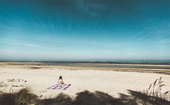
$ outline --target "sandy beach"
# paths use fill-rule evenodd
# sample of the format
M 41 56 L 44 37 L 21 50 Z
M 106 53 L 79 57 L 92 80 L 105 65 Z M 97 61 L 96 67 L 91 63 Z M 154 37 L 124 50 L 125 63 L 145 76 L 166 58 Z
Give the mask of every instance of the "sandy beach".
M 6 92 L 12 91 L 16 91 L 22 88 L 29 87 L 30 87 L 33 92 L 42 98 L 45 98 L 54 97 L 61 93 L 63 93 L 68 95 L 73 98 L 77 95 L 75 94 L 86 90 L 90 92 L 100 91 L 108 94 L 113 96 L 114 97 L 119 97 L 119 94 L 127 94 L 128 96 L 128 90 L 141 91 L 148 88 L 150 84 L 154 82 L 158 78 L 162 77 L 163 82 L 166 86 L 162 87 L 162 92 L 169 91 L 170 89 L 170 76 L 167 74 L 149 73 L 145 72 L 136 72 L 138 71 L 130 72 L 124 71 L 125 68 L 113 68 L 109 70 L 108 71 L 106 67 L 104 70 L 100 68 L 93 68 L 62 66 L 47 66 L 25 65 L 10 65 L 6 63 L 1 63 L 0 68 L 0 79 L 1 85 L 0 90 Z M 71 84 L 71 86 L 66 90 L 59 90 L 45 89 L 57 83 L 58 78 L 61 74 L 62 75 L 65 83 L 67 84 Z M 169 71 L 168 69 L 165 71 Z M 142 71 L 142 67 L 141 70 Z

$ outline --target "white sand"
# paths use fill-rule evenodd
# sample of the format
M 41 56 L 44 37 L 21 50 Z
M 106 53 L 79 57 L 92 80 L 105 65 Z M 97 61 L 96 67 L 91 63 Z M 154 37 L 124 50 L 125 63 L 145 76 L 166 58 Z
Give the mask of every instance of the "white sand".
M 81 92 L 85 90 L 87 90 L 91 92 L 97 91 L 101 91 L 109 94 L 113 96 L 114 97 L 119 97 L 119 93 L 128 94 L 128 89 L 136 91 L 143 91 L 143 90 L 148 88 L 150 84 L 154 82 L 157 78 L 162 77 L 162 79 L 166 85 L 162 88 L 162 92 L 164 92 L 170 90 L 170 76 L 168 75 L 151 73 L 147 73 L 129 72 L 108 71 L 96 70 L 68 70 L 55 68 L 51 70 L 49 68 L 45 69 L 24 69 L 0 68 L 0 82 L 2 81 L 6 83 L 10 83 L 6 81 L 8 80 L 6 79 L 19 79 L 17 78 L 23 79 L 28 81 L 24 84 L 24 86 L 28 85 L 27 86 L 31 87 L 32 91 L 38 95 L 43 95 L 44 98 L 55 96 L 62 92 L 72 97 L 76 97 L 76 93 Z M 71 84 L 71 88 L 70 86 L 67 90 L 51 90 L 45 89 L 48 87 L 53 85 L 57 83 L 58 78 L 61 74 L 62 75 L 65 83 L 67 84 Z M 3 88 L 5 87 L 0 87 L 1 90 L 5 89 Z M 9 91 L 7 89 L 3 91 Z

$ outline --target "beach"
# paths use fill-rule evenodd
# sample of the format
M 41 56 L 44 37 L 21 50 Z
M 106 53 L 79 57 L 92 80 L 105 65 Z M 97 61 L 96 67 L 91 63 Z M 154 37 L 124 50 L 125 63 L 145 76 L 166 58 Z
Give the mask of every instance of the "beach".
M 93 92 L 98 91 L 105 93 L 117 98 L 121 95 L 119 94 L 124 94 L 128 95 L 129 94 L 128 90 L 139 91 L 143 91 L 148 88 L 150 84 L 161 77 L 164 84 L 166 85 L 162 87 L 162 92 L 165 92 L 170 90 L 170 82 L 169 69 L 156 69 L 138 68 L 138 71 L 136 68 L 132 68 L 104 67 L 81 67 L 54 65 L 45 65 L 45 66 L 34 64 L 36 65 L 12 65 L 10 61 L 10 63 L 4 62 L 6 63 L 2 62 L 0 64 L 0 79 L 1 85 L 0 90 L 5 92 L 16 91 L 22 88 L 29 87 L 33 93 L 37 94 L 39 96 L 43 99 L 44 98 L 54 97 L 61 93 L 67 94 L 68 95 L 73 98 L 76 97 L 77 93 L 79 93 L 85 91 Z M 58 78 L 60 75 L 63 76 L 63 81 L 64 79 L 65 84 L 71 84 L 71 86 L 65 90 L 47 89 L 45 89 L 57 83 Z

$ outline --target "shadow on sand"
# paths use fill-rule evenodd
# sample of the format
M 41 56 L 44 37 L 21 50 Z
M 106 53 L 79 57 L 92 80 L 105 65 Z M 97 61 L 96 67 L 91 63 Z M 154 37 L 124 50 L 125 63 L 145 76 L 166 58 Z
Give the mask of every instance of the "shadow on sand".
M 65 94 L 61 93 L 57 96 L 53 98 L 43 99 L 39 99 L 36 95 L 31 93 L 27 89 L 23 89 L 16 93 L 1 93 L 0 96 L 0 105 L 40 105 L 170 105 L 170 102 L 158 97 L 157 98 L 148 96 L 140 92 L 135 91 L 131 90 L 128 90 L 129 94 L 130 95 L 127 95 L 120 93 L 120 97 L 119 98 L 115 98 L 112 96 L 108 94 L 104 93 L 100 91 L 97 91 L 93 93 L 88 91 L 84 91 L 76 94 L 78 95 L 73 99 L 69 96 Z
M 94 93 L 88 92 L 90 91 L 84 91 L 76 94 L 78 95 L 74 98 L 76 99 L 72 99 L 67 95 L 63 94 L 59 94 L 57 97 L 49 99 L 39 100 L 39 102 L 35 105 L 170 105 L 170 102 L 159 98 L 150 97 L 140 92 L 134 91 L 132 90 L 128 90 L 128 91 L 130 95 L 127 95 L 120 93 L 120 97 L 119 98 L 115 98 L 108 94 L 98 91 L 97 91 Z

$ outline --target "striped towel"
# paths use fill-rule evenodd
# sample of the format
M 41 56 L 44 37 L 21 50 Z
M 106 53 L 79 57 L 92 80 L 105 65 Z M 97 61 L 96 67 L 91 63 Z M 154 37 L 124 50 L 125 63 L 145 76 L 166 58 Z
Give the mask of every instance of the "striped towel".
M 72 85 L 70 84 L 64 84 L 60 85 L 56 84 L 47 88 L 48 89 L 58 89 L 65 90 Z

